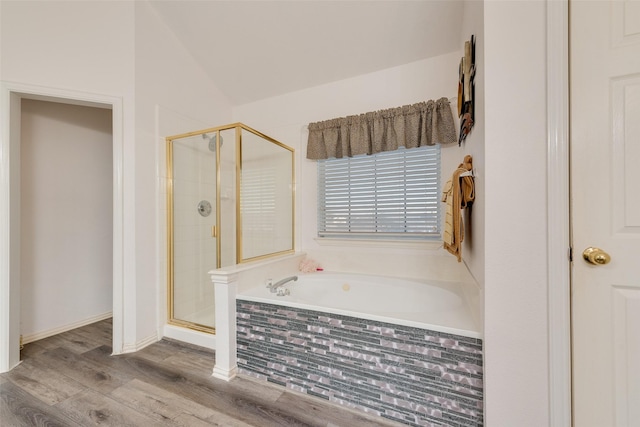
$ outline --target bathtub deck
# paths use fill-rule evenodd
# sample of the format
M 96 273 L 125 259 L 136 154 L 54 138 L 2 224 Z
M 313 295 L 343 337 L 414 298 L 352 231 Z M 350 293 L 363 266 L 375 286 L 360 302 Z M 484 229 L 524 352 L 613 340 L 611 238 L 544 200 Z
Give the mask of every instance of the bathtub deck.
M 286 286 L 292 294 L 285 296 L 278 296 L 261 285 L 243 291 L 236 296 L 238 300 L 269 304 L 281 305 L 305 310 L 320 311 L 342 316 L 350 316 L 379 322 L 388 323 L 481 339 L 482 335 L 471 308 L 465 298 L 465 294 L 473 294 L 474 290 L 472 284 L 432 280 L 421 282 L 412 280 L 345 273 L 324 273 L 301 274 L 297 283 Z
M 0 424 L 4 427 L 43 425 L 76 426 L 104 425 L 117 426 L 236 426 L 393 426 L 397 424 L 375 419 L 266 384 L 238 377 L 229 383 L 210 377 L 215 354 L 211 351 L 172 341 L 163 340 L 135 353 L 119 356 L 110 356 L 111 322 L 107 320 L 26 345 L 22 353 L 23 363 L 8 373 L 0 374 Z

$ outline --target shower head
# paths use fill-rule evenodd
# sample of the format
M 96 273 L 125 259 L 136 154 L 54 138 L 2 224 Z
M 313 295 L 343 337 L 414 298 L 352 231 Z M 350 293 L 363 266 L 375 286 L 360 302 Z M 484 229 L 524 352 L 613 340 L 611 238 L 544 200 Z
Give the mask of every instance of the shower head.
M 216 146 L 217 132 L 212 135 L 210 135 L 205 133 L 201 135 L 203 139 L 208 140 L 208 147 L 211 152 L 215 152 L 216 150 Z M 223 143 L 223 139 L 221 135 L 220 140 L 220 145 L 221 147 Z

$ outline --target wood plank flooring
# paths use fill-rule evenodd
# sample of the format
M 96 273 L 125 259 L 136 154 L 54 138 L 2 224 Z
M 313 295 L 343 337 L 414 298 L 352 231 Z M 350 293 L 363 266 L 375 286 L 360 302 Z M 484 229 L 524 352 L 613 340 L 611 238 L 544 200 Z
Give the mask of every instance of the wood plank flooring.
M 34 426 L 194 426 L 227 426 L 231 427 L 264 426 L 315 426 L 319 427 L 394 426 L 398 424 L 357 412 L 313 398 L 250 379 L 239 377 L 228 383 L 211 377 L 215 352 L 170 340 L 163 340 L 135 353 L 117 356 L 111 356 L 111 319 L 103 321 L 26 345 L 22 352 L 22 363 L 11 371 L 0 375 L 0 427 Z

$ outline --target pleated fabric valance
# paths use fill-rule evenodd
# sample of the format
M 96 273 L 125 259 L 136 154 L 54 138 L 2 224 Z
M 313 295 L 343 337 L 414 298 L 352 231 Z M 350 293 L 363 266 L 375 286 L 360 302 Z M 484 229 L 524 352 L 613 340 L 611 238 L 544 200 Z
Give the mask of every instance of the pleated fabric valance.
M 449 101 L 446 97 L 435 101 L 431 100 L 415 104 L 320 122 L 310 123 L 307 151 L 307 158 L 313 160 L 348 157 L 363 154 L 372 154 L 384 151 L 392 151 L 401 146 L 412 148 L 429 145 L 453 143 L 457 141 L 456 131 Z

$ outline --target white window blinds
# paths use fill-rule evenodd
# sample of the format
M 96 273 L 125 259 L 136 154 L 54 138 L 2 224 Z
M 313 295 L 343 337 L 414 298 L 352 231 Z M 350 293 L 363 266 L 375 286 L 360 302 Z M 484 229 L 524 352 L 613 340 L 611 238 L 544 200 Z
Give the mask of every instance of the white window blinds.
M 318 160 L 318 237 L 360 237 L 418 239 L 440 238 L 440 146 L 436 145 L 407 149 L 402 148 L 372 155 L 363 155 L 338 159 Z

